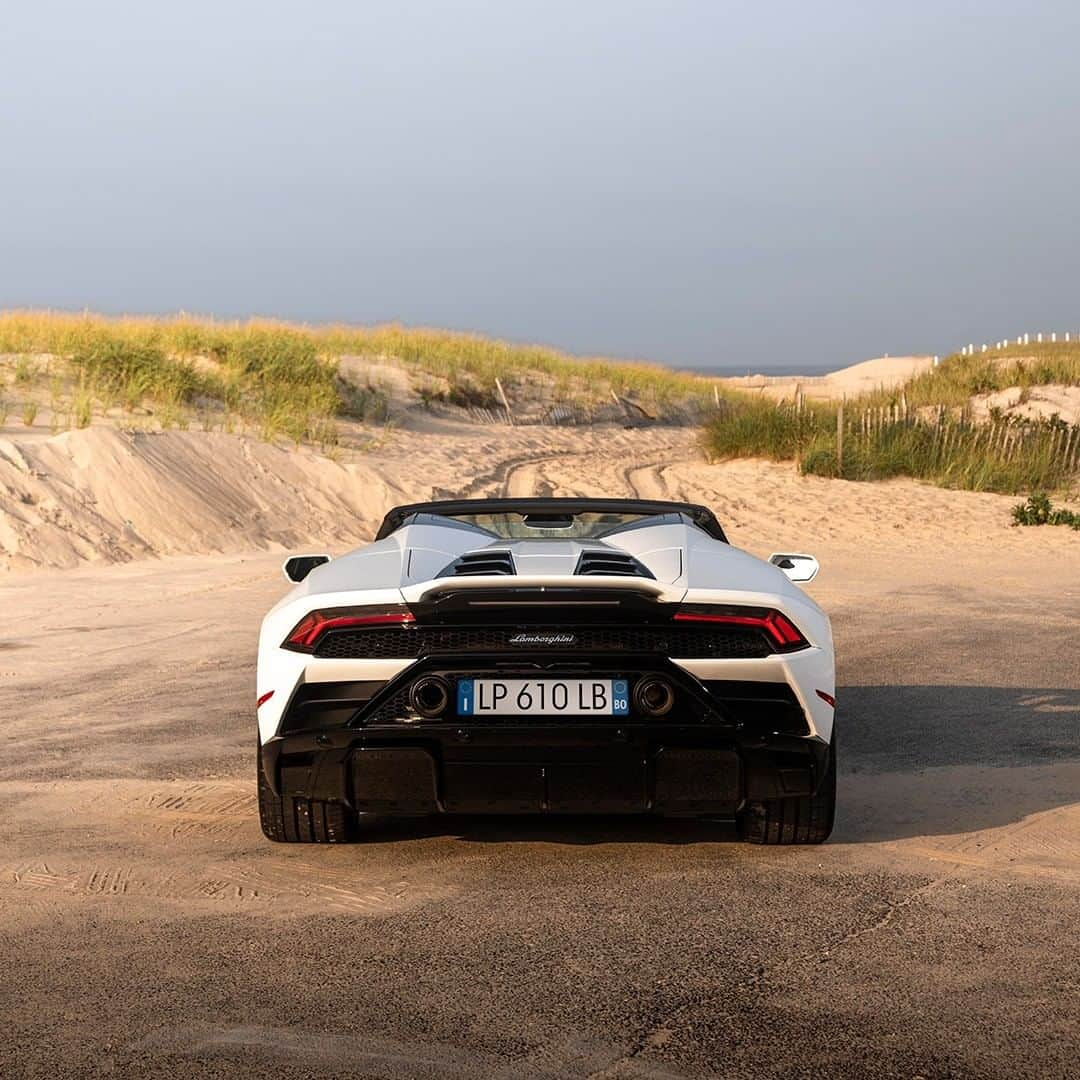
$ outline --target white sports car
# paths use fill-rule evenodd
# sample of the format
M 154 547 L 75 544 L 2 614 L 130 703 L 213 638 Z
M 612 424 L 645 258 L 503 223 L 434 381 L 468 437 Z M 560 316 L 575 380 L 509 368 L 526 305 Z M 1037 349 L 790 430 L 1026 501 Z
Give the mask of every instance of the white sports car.
M 745 840 L 758 843 L 818 843 L 831 833 L 835 808 L 834 655 L 829 618 L 794 582 L 811 580 L 819 566 L 811 555 L 777 554 L 767 563 L 731 546 L 711 510 L 686 503 L 619 499 L 503 498 L 406 505 L 389 512 L 373 542 L 333 561 L 326 555 L 294 556 L 283 567 L 294 588 L 265 616 L 260 634 L 257 681 L 259 811 L 265 836 L 277 841 L 340 842 L 351 838 L 358 815 L 421 815 L 445 813 L 644 813 L 734 820 Z

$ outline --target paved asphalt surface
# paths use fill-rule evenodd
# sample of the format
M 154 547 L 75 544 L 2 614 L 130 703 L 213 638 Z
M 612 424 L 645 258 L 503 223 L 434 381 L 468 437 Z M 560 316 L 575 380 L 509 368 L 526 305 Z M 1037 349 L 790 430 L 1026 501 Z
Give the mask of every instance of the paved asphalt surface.
M 253 801 L 252 642 L 259 615 L 280 591 L 272 558 L 187 560 L 24 578 L 4 587 L 0 708 L 8 739 L 0 764 L 0 1073 L 5 1077 L 99 1076 L 683 1078 L 705 1076 L 1067 1077 L 1080 1075 L 1080 750 L 1080 639 L 1074 565 L 1027 573 L 1028 591 L 918 580 L 914 564 L 904 588 L 848 579 L 835 561 L 816 593 L 832 613 L 840 652 L 841 814 L 833 841 L 815 849 L 762 849 L 737 844 L 727 828 L 675 821 L 470 819 L 380 828 L 349 848 L 273 846 L 260 836 Z

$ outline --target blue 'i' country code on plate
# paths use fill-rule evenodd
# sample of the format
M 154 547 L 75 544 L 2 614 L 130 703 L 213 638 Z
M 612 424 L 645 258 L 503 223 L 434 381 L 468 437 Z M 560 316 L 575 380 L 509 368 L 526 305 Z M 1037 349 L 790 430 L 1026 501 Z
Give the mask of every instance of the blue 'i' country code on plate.
M 579 679 L 562 680 L 490 679 L 462 679 L 457 681 L 456 694 L 458 716 L 497 715 L 566 715 L 585 716 L 592 715 L 625 716 L 630 714 L 629 680 L 617 679 Z

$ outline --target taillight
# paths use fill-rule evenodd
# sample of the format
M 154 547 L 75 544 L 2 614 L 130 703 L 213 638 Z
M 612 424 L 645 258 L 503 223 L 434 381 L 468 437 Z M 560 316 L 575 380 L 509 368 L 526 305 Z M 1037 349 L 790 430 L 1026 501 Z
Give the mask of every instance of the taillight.
M 766 633 L 776 651 L 786 652 L 806 648 L 809 644 L 792 622 L 782 612 L 772 609 L 721 608 L 702 607 L 686 608 L 675 613 L 673 617 L 674 621 L 705 623 L 752 627 Z
M 312 652 L 323 634 L 333 630 L 357 627 L 397 626 L 413 623 L 415 619 L 411 611 L 402 607 L 385 608 L 337 608 L 310 612 L 294 628 L 281 647 L 297 651 Z

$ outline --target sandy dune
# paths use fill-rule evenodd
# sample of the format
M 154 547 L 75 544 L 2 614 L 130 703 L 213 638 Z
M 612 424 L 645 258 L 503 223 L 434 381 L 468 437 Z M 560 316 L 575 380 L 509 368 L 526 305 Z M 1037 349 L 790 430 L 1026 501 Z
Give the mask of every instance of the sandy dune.
M 790 465 L 750 461 L 706 465 L 691 429 L 568 428 L 484 426 L 447 423 L 425 433 L 403 432 L 354 462 L 336 463 L 308 449 L 283 448 L 242 437 L 200 432 L 124 433 L 109 427 L 96 427 L 41 439 L 0 438 L 0 569 L 21 570 L 174 555 L 290 550 L 308 545 L 339 551 L 369 537 L 386 510 L 394 504 L 426 498 L 494 494 L 619 494 L 701 501 L 713 507 L 736 534 L 797 547 L 809 536 L 868 551 L 921 550 L 931 541 L 947 553 L 955 548 L 1030 551 L 1033 545 L 1069 552 L 1071 539 L 1049 529 L 1034 537 L 1005 527 L 1014 498 L 946 491 L 903 479 L 873 486 L 798 475 Z
M 719 381 L 736 389 L 759 392 L 775 400 L 786 399 L 791 402 L 799 389 L 807 399 L 832 400 L 854 397 L 866 392 L 897 387 L 918 374 L 933 367 L 933 356 L 900 356 L 871 359 L 821 376 L 769 376 L 758 374 L 728 378 Z
M 1071 386 L 1048 384 L 1023 389 L 1016 387 L 978 395 L 971 399 L 972 416 L 977 420 L 988 420 L 992 410 L 999 410 L 1003 415 L 1034 420 L 1044 420 L 1055 416 L 1069 424 L 1080 424 L 1080 386 Z

